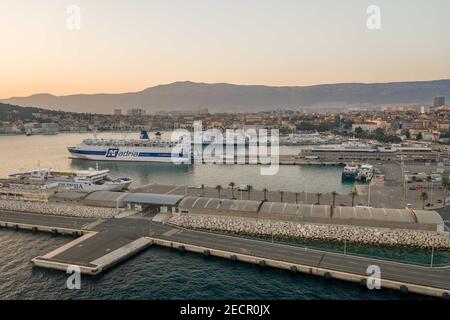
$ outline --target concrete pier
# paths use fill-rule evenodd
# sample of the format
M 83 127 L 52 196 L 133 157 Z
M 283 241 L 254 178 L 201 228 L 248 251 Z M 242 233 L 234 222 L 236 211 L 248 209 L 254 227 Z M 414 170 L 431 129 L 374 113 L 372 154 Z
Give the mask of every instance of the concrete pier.
M 36 266 L 65 271 L 71 266 L 79 267 L 82 274 L 96 275 L 146 248 L 151 244 L 151 240 L 145 238 L 149 233 L 149 221 L 133 219 L 119 219 L 99 220 L 79 218 L 53 216 L 29 213 L 5 212 L 0 212 L 0 227 L 37 231 L 75 235 L 80 237 L 61 247 L 45 255 L 32 259 L 32 263 Z
M 97 221 L 90 219 L 59 217 L 25 213 L 0 212 L 0 226 L 41 230 L 53 232 L 52 230 L 72 232 L 77 231 L 83 236 L 43 256 L 34 258 L 33 262 L 36 266 L 66 271 L 68 266 L 78 266 L 83 274 L 96 275 L 142 250 L 152 245 L 157 245 L 200 254 L 256 264 L 262 267 L 270 267 L 313 275 L 365 284 L 369 278 L 368 267 L 377 266 L 380 270 L 381 287 L 386 288 L 443 298 L 448 298 L 450 291 L 450 266 L 440 267 L 427 267 L 370 258 L 334 253 L 275 243 L 179 228 L 140 217 L 135 217 Z

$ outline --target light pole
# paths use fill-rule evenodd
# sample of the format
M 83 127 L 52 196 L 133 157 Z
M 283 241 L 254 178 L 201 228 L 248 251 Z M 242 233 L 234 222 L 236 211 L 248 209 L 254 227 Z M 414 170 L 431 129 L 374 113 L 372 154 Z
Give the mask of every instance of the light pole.
M 431 181 L 431 185 L 430 183 L 431 188 L 430 193 L 430 203 L 432 206 L 433 202 L 432 198 L 433 196 L 433 185 L 434 181 L 432 179 Z
M 185 183 L 185 195 L 187 195 L 188 191 L 187 178 L 188 174 L 192 174 L 190 173 L 194 172 L 189 169 L 188 171 L 184 173 Z
M 432 246 L 431 259 L 431 261 L 430 266 L 433 267 L 434 253 L 434 246 Z
M 307 189 L 306 182 L 304 182 L 304 186 L 305 198 L 305 206 L 307 203 Z

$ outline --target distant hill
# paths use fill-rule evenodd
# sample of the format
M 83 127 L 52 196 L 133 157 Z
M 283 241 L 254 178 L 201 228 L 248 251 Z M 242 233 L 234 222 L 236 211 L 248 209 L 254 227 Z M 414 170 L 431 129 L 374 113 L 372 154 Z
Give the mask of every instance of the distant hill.
M 423 81 L 367 84 L 359 83 L 333 84 L 297 87 L 275 87 L 259 85 L 236 85 L 223 83 L 213 84 L 186 82 L 176 82 L 171 84 L 155 86 L 138 92 L 118 94 L 82 94 L 63 96 L 56 96 L 48 94 L 39 94 L 26 97 L 15 97 L 8 99 L 0 100 L 1 102 L 24 106 L 32 106 L 50 109 L 77 112 L 111 113 L 114 108 L 128 109 L 134 107 L 143 108 L 150 112 L 166 110 L 190 110 L 202 108 L 207 108 L 212 112 L 260 111 L 278 108 L 287 108 L 294 109 L 300 107 L 342 106 L 391 104 L 400 103 L 418 103 L 431 104 L 434 96 L 439 95 L 450 97 L 450 80 L 437 80 L 433 81 Z
M 33 113 L 39 113 L 44 112 L 51 115 L 58 114 L 58 112 L 54 111 L 45 110 L 33 107 L 24 107 L 8 104 L 0 103 L 0 121 L 29 120 L 27 121 L 35 120 Z

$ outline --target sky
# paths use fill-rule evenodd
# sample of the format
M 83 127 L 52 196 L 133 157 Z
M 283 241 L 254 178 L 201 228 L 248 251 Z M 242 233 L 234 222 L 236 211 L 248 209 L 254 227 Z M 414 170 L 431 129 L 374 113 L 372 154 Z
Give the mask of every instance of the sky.
M 138 91 L 155 85 L 187 80 L 212 83 L 259 84 L 281 86 L 352 82 L 385 82 L 427 80 L 450 78 L 450 0 L 316 0 L 312 1 L 294 0 L 25 0 L 0 0 L 0 98 L 43 93 L 62 95 L 81 93 L 113 93 Z M 377 5 L 380 9 L 380 30 L 369 30 L 366 24 L 369 15 L 366 11 L 369 5 Z M 81 10 L 78 21 L 73 11 L 67 12 L 72 4 Z M 73 28 L 75 20 L 80 22 L 79 28 Z

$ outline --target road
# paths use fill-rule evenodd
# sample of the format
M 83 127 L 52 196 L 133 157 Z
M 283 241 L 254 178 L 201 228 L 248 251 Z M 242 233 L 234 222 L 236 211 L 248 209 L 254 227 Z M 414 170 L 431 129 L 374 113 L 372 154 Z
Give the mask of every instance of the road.
M 148 236 L 153 238 L 224 251 L 258 257 L 262 259 L 275 260 L 316 268 L 320 268 L 354 274 L 364 277 L 369 276 L 366 272 L 368 266 L 375 265 L 381 269 L 381 279 L 390 280 L 440 289 L 450 291 L 450 266 L 435 268 L 425 267 L 370 258 L 333 253 L 282 244 L 192 230 L 182 229 L 159 223 L 151 222 L 149 218 L 135 216 L 131 218 L 100 220 L 95 223 L 93 219 L 72 218 L 26 213 L 0 212 L 0 222 L 35 224 L 35 225 L 82 229 L 91 226 L 90 231 L 96 232 L 96 234 L 52 257 L 51 260 L 80 265 L 88 265 L 94 260 L 139 238 Z
M 95 221 L 95 219 L 90 219 L 71 217 L 56 216 L 39 214 L 29 213 L 22 213 L 14 212 L 0 211 L 0 222 L 29 224 L 31 225 L 57 228 L 78 229 L 82 229 L 82 227 L 90 223 Z
M 260 257 L 268 259 L 273 259 L 298 264 L 335 270 L 365 276 L 369 275 L 366 272 L 368 266 L 372 265 L 376 265 L 380 267 L 382 278 L 397 281 L 450 290 L 450 267 L 440 268 L 432 268 L 367 258 L 308 249 L 281 244 L 243 238 L 234 237 L 191 230 L 179 229 L 175 233 L 167 231 L 174 229 L 172 226 L 163 226 L 152 222 L 151 229 L 157 232 L 157 237 L 162 239 L 232 252 L 246 254 Z

